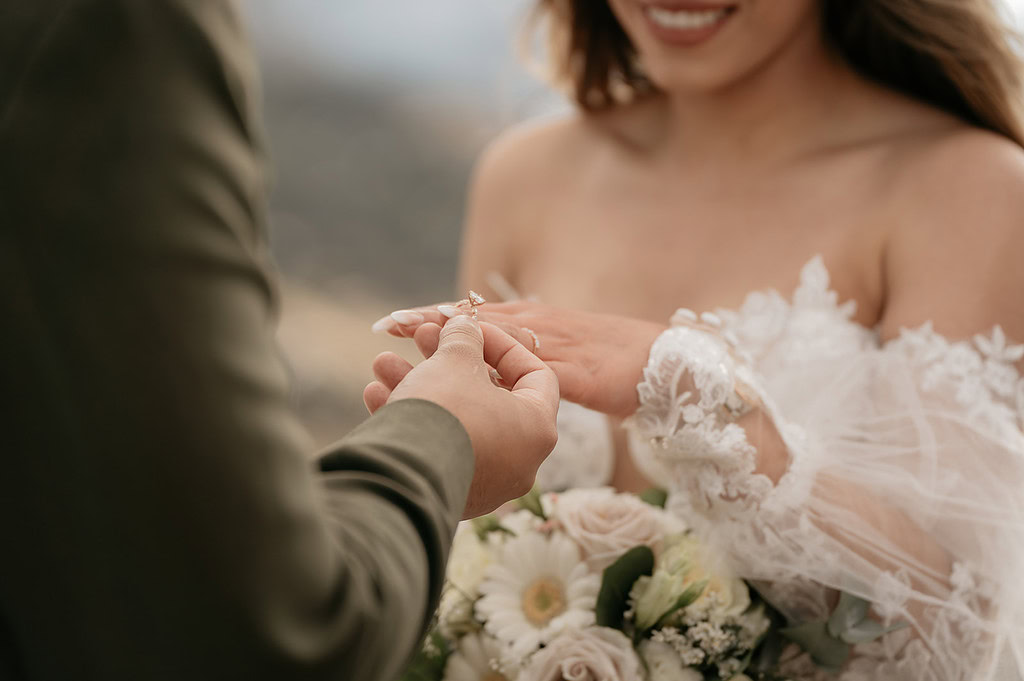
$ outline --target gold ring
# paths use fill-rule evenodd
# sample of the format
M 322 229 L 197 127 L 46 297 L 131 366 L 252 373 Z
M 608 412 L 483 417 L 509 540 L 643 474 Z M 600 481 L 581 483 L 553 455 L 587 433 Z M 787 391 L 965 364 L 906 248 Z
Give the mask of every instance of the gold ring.
M 523 331 L 527 333 L 531 337 L 533 345 L 532 350 L 533 354 L 537 354 L 541 346 L 539 338 L 535 331 L 527 327 L 522 327 Z

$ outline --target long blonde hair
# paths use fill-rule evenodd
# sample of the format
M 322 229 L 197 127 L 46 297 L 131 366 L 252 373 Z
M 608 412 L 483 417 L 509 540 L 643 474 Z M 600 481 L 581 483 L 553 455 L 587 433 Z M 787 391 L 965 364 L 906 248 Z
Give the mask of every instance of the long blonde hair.
M 1024 147 L 1024 63 L 1017 34 L 1010 29 L 994 0 L 821 0 L 822 28 L 829 42 L 850 66 L 868 78 L 937 107 L 979 127 L 999 133 Z M 553 75 L 560 82 L 569 86 L 578 105 L 586 110 L 604 109 L 632 97 L 644 96 L 656 90 L 637 67 L 635 49 L 605 0 L 538 0 L 536 18 L 545 20 L 550 32 Z

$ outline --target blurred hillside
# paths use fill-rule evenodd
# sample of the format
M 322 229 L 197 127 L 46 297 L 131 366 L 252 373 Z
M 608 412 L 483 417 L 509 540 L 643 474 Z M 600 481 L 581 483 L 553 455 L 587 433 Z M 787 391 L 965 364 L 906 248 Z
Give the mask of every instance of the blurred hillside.
M 365 417 L 361 395 L 373 356 L 387 348 L 415 358 L 411 345 L 369 334 L 370 323 L 393 309 L 452 298 L 465 191 L 475 156 L 503 127 L 536 113 L 551 110 L 557 101 L 519 66 L 513 46 L 528 3 L 524 0 L 401 2 L 302 0 L 252 0 L 246 5 L 264 80 L 265 119 L 275 166 L 275 187 L 272 199 L 272 246 L 285 280 L 281 343 L 295 374 L 295 398 L 300 414 L 321 446 L 340 436 Z

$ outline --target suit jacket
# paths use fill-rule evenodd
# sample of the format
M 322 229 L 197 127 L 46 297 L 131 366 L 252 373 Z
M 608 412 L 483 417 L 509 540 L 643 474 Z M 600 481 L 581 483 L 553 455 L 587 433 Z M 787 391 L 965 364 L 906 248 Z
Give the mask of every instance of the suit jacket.
M 468 491 L 473 459 L 468 437 L 453 415 L 426 401 L 403 401 L 385 408 L 310 466 L 308 440 L 289 406 L 286 371 L 274 345 L 274 293 L 264 232 L 265 179 L 253 64 L 233 4 L 225 0 L 6 0 L 0 7 L 0 588 L 0 680 L 390 679 L 396 676 L 421 637 L 441 585 L 447 551 Z

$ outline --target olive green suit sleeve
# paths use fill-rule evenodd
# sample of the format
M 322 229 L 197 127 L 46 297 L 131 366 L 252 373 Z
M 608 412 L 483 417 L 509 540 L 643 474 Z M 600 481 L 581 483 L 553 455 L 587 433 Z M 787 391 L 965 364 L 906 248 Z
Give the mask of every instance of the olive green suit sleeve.
M 287 373 L 274 344 L 275 316 L 263 223 L 265 190 L 253 67 L 232 3 L 219 0 L 8 0 L 0 9 L 0 588 L 0 679 L 95 680 L 309 679 L 382 680 L 393 679 L 419 642 L 440 588 L 451 537 L 466 498 L 474 461 L 467 435 L 453 415 L 426 401 L 404 401 L 388 406 L 311 465 L 309 442 L 288 405 Z

